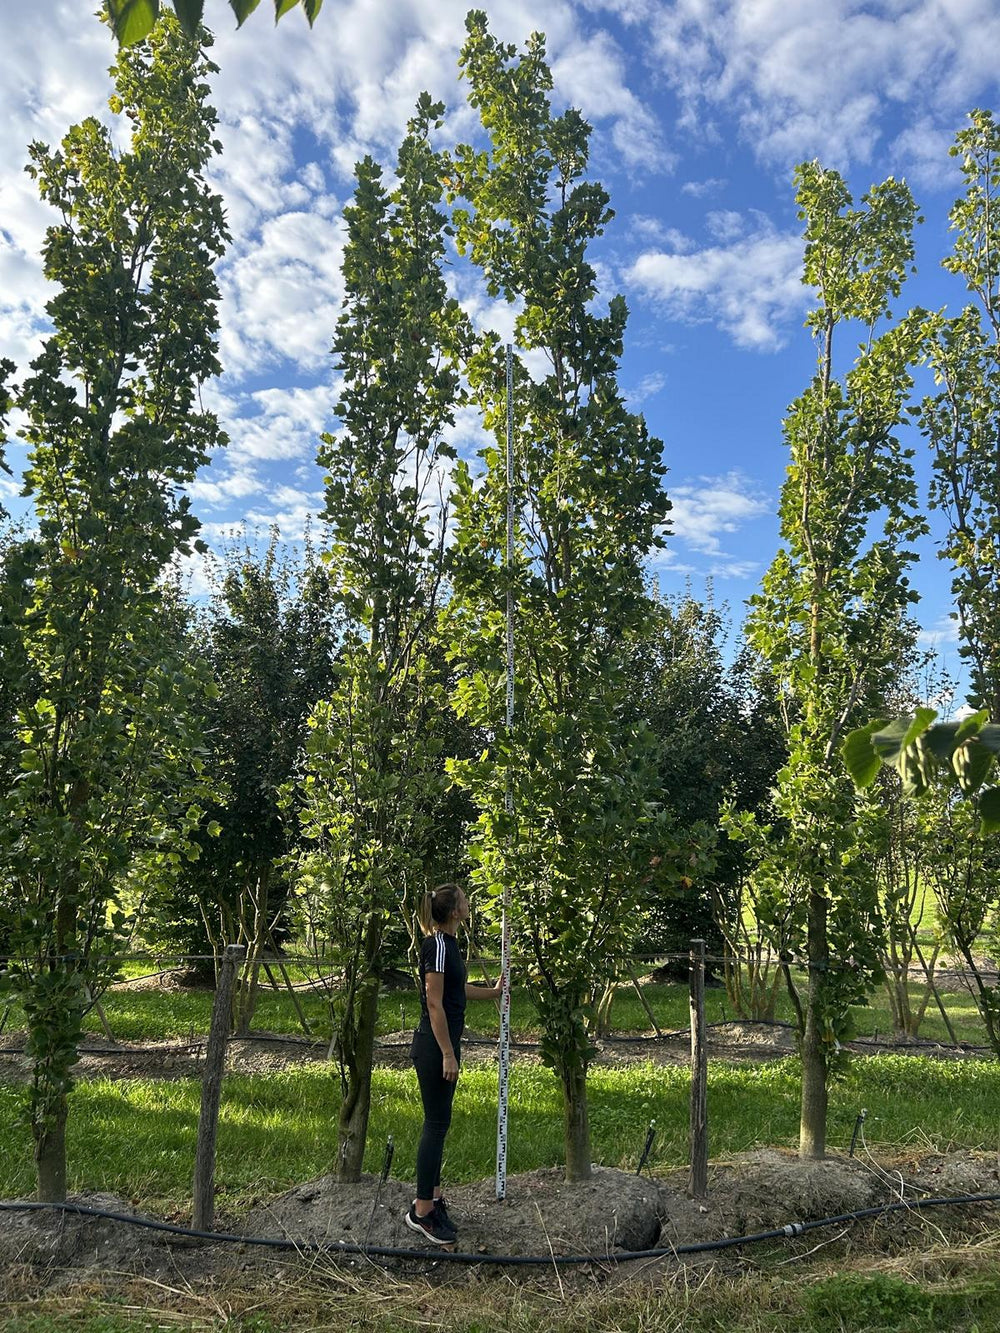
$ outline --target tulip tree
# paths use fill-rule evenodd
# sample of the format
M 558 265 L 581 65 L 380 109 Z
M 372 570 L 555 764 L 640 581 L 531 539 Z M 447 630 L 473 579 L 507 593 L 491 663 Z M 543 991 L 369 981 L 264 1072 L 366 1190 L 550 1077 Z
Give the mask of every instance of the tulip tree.
M 91 118 L 71 129 L 57 150 L 33 143 L 29 171 L 60 219 L 46 233 L 43 267 L 57 291 L 46 307 L 53 328 L 15 394 L 30 451 L 24 491 L 34 502 L 36 535 L 10 546 L 2 583 L 3 668 L 18 711 L 6 758 L 19 776 L 1 795 L 0 860 L 9 910 L 10 954 L 4 980 L 19 996 L 27 1014 L 30 1118 L 42 1200 L 65 1198 L 67 1097 L 85 1008 L 116 971 L 114 956 L 124 919 L 118 903 L 127 876 L 167 876 L 192 847 L 191 835 L 206 795 L 196 731 L 187 721 L 205 685 L 177 650 L 160 583 L 169 563 L 192 547 L 198 526 L 179 490 L 224 439 L 213 415 L 200 409 L 199 386 L 218 372 L 216 290 L 212 267 L 227 239 L 221 203 L 203 177 L 217 146 L 206 78 L 214 69 L 202 47 L 183 38 L 176 21 L 163 21 L 145 46 L 122 52 L 114 67 L 113 113 L 131 122 L 131 144 L 120 150 L 110 128 Z
M 169 13 L 171 7 L 186 36 L 194 40 L 204 14 L 204 0 L 169 0 L 169 8 L 159 0 L 104 0 L 106 14 L 117 39 L 123 47 L 145 40 L 161 13 Z M 272 0 L 275 24 L 286 14 L 300 5 L 311 28 L 324 0 Z M 238 27 L 258 8 L 262 0 L 227 0 Z
M 855 793 L 836 756 L 848 728 L 877 710 L 913 635 L 906 613 L 917 597 L 908 584 L 909 545 L 925 527 L 917 512 L 911 461 L 896 435 L 905 410 L 912 336 L 907 324 L 889 325 L 889 301 L 898 295 L 912 256 L 914 205 L 906 186 L 891 179 L 871 188 L 857 208 L 839 174 L 811 163 L 796 171 L 798 204 L 805 224 L 804 280 L 817 294 L 808 322 L 817 344 L 817 371 L 810 385 L 791 406 L 783 427 L 790 460 L 780 504 L 782 546 L 752 603 L 749 637 L 772 669 L 789 721 L 789 758 L 778 779 L 774 811 L 782 830 L 765 852 L 760 874 L 782 888 L 773 914 L 782 921 L 784 957 L 802 961 L 808 972 L 806 995 L 800 997 L 786 972 L 800 1027 L 803 1074 L 799 1153 L 806 1158 L 824 1155 L 828 1077 L 851 1004 L 862 1001 L 879 964 L 871 930 L 877 913 L 876 885 L 869 858 L 854 831 Z M 838 379 L 835 375 L 835 336 L 847 331 L 862 344 L 854 364 Z
M 441 159 L 429 143 L 444 108 L 423 94 L 398 154 L 396 189 L 388 190 L 380 166 L 368 157 L 357 166 L 354 199 L 345 209 L 347 236 L 343 265 L 346 297 L 332 348 L 343 379 L 339 431 L 324 436 L 318 459 L 327 472 L 324 517 L 330 532 L 329 567 L 347 624 L 330 697 L 315 706 L 310 720 L 301 796 L 303 832 L 312 845 L 301 860 L 302 886 L 311 930 L 328 938 L 343 977 L 334 1015 L 343 1094 L 339 1113 L 337 1171 L 341 1179 L 359 1179 L 367 1129 L 379 984 L 387 959 L 386 932 L 425 884 L 424 865 L 442 780 L 440 719 L 446 706 L 441 675 L 428 655 L 439 602 L 447 527 L 443 487 L 451 450 L 445 439 L 459 400 L 458 350 L 468 333 L 457 303 L 447 292 L 441 268 L 445 242 Z
M 541 35 L 532 35 L 523 54 L 492 37 L 483 12 L 470 12 L 461 64 L 486 135 L 486 147 L 458 147 L 449 170 L 458 246 L 484 274 L 489 295 L 518 303 L 515 340 L 540 368 L 534 379 L 517 363 L 513 395 L 519 537 L 515 569 L 508 575 L 503 560 L 506 508 L 504 355 L 496 337 L 486 337 L 468 364 L 469 383 L 498 442 L 482 452 L 483 476 L 460 463 L 455 474 L 456 550 L 448 627 L 461 677 L 453 700 L 458 713 L 494 736 L 481 758 L 453 763 L 450 770 L 481 810 L 473 846 L 476 885 L 497 904 L 507 884 L 512 894 L 513 948 L 525 965 L 543 1029 L 542 1051 L 562 1082 L 568 1176 L 588 1177 L 591 1161 L 586 1085 L 589 1057 L 588 1006 L 617 975 L 632 936 L 632 918 L 661 828 L 648 798 L 656 778 L 655 747 L 641 722 L 627 722 L 622 647 L 650 616 L 642 580 L 644 558 L 659 544 L 667 509 L 660 444 L 625 406 L 616 381 L 627 311 L 619 295 L 599 314 L 596 276 L 586 252 L 612 218 L 607 192 L 586 177 L 590 128 L 574 109 L 555 116 L 547 98 L 552 84 Z M 505 596 L 511 585 L 517 610 L 516 724 L 510 735 L 504 728 Z M 514 819 L 504 813 L 508 781 L 513 791 Z
M 997 758 L 1000 753 L 1000 725 L 990 722 L 985 709 L 958 721 L 938 721 L 936 710 L 922 707 L 909 717 L 874 720 L 852 731 L 840 746 L 844 764 L 860 790 L 874 783 L 884 765 L 900 776 L 904 797 L 929 797 L 928 809 L 918 810 L 917 818 L 925 832 L 925 876 L 933 886 L 944 931 L 964 959 L 974 982 L 973 994 L 995 1054 L 1000 1055 L 1000 982 L 982 971 L 977 946 L 983 925 L 990 925 L 994 946 L 1000 929 L 1000 877 L 989 841 L 1000 829 L 1000 787 L 997 783 Z
M 960 132 L 951 151 L 960 161 L 967 190 L 952 207 L 950 218 L 955 237 L 953 249 L 943 265 L 962 279 L 976 299 L 952 319 L 939 314 L 925 316 L 923 355 L 934 375 L 938 391 L 924 398 L 917 416 L 930 445 L 934 468 L 930 503 L 942 512 L 949 526 L 939 554 L 951 564 L 961 651 L 970 668 L 970 704 L 1000 718 L 1000 469 L 997 454 L 1000 426 L 1000 127 L 988 111 L 971 112 L 969 127 Z

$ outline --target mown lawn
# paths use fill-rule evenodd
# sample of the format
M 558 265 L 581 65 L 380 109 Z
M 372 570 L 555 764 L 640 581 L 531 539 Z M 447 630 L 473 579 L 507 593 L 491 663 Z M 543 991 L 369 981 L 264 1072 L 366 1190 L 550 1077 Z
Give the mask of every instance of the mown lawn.
M 197 1080 L 97 1080 L 76 1085 L 68 1131 L 71 1190 L 110 1190 L 159 1212 L 188 1209 L 200 1090 Z M 866 1135 L 870 1146 L 914 1144 L 924 1149 L 997 1148 L 1000 1119 L 1000 1064 L 990 1061 L 941 1062 L 921 1057 L 883 1055 L 853 1062 L 844 1078 L 832 1085 L 829 1145 L 847 1148 L 858 1110 L 867 1108 Z M 229 1075 L 225 1081 L 218 1144 L 217 1180 L 234 1208 L 330 1171 L 339 1088 L 328 1067 L 308 1066 L 265 1075 Z M 618 1168 L 634 1169 L 652 1119 L 658 1133 L 650 1160 L 651 1169 L 681 1166 L 687 1161 L 688 1073 L 682 1068 L 646 1064 L 623 1067 L 596 1066 L 589 1077 L 591 1122 L 595 1159 Z M 800 1077 L 797 1059 L 791 1058 L 761 1066 L 713 1064 L 709 1078 L 710 1149 L 716 1159 L 763 1145 L 794 1146 L 798 1131 Z M 538 1065 L 515 1065 L 512 1073 L 508 1168 L 513 1174 L 562 1161 L 562 1113 L 560 1093 L 553 1074 Z M 446 1174 L 453 1182 L 481 1179 L 492 1171 L 497 1077 L 491 1064 L 465 1069 L 447 1149 Z M 382 1068 L 376 1071 L 366 1169 L 379 1171 L 388 1134 L 395 1136 L 394 1176 L 412 1178 L 421 1116 L 413 1072 Z M 34 1188 L 28 1132 L 20 1123 L 25 1087 L 0 1083 L 0 1198 L 24 1195 Z
M 103 996 L 102 1004 L 115 1039 L 125 1042 L 173 1040 L 200 1036 L 208 1031 L 213 997 L 210 989 L 139 989 L 119 985 Z M 642 990 L 661 1030 L 685 1029 L 689 1020 L 687 987 L 681 984 L 646 984 Z M 262 989 L 254 1021 L 254 1029 L 283 1034 L 304 1034 L 288 992 Z M 413 1028 L 419 1017 L 419 1000 L 414 990 L 386 990 L 381 997 L 379 1029 L 382 1034 Z M 985 1033 L 971 994 L 963 990 L 947 993 L 943 998 L 958 1039 L 973 1046 L 985 1044 Z M 640 999 L 629 985 L 618 991 L 610 1013 L 613 1031 L 650 1033 L 651 1026 Z M 882 989 L 873 994 L 870 1004 L 853 1009 L 855 1035 L 892 1039 L 891 1015 Z M 328 1002 L 320 993 L 304 991 L 297 994 L 314 1036 L 328 1040 L 331 1030 Z M 538 1033 L 538 1016 L 523 990 L 512 997 L 512 1028 L 514 1035 L 529 1039 Z M 493 1036 L 499 1031 L 496 1006 L 486 1000 L 469 1004 L 468 1025 L 482 1035 Z M 735 1018 L 724 988 L 712 987 L 706 993 L 706 1018 L 712 1024 Z M 932 1001 L 919 1036 L 950 1045 L 946 1027 Z M 24 1023 L 19 1006 L 11 1005 L 4 1031 L 18 1031 Z M 786 1023 L 792 1019 L 791 1005 L 782 991 L 775 1016 Z M 84 1021 L 87 1031 L 100 1035 L 104 1032 L 94 1011 Z M 915 983 L 910 988 L 915 1000 L 920 989 Z

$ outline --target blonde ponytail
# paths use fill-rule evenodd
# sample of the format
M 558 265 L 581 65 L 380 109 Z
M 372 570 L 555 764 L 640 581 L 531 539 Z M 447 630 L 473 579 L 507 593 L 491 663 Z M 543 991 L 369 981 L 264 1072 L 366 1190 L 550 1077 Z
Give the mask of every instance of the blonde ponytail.
M 461 888 L 455 883 L 447 883 L 438 886 L 434 889 L 424 893 L 418 908 L 418 922 L 425 937 L 431 935 L 435 927 L 448 921 L 456 911 Z

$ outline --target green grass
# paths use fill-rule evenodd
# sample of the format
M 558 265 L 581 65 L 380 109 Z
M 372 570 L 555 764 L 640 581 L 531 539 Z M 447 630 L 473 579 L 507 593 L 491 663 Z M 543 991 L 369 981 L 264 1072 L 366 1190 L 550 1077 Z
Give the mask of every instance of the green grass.
M 72 1190 L 109 1190 L 156 1209 L 181 1210 L 188 1206 L 200 1092 L 197 1080 L 97 1080 L 78 1084 L 72 1095 L 68 1148 Z M 996 1149 L 1000 1104 L 1000 1065 L 988 1061 L 938 1062 L 920 1057 L 880 1056 L 854 1063 L 845 1078 L 832 1085 L 829 1145 L 847 1147 L 858 1109 L 868 1110 L 868 1144 Z M 311 1066 L 261 1076 L 229 1075 L 225 1082 L 219 1130 L 217 1180 L 235 1207 L 331 1170 L 339 1085 L 328 1069 Z M 645 1064 L 625 1067 L 594 1067 L 589 1080 L 591 1122 L 595 1159 L 616 1167 L 634 1169 L 651 1119 L 659 1129 L 649 1165 L 655 1170 L 686 1163 L 689 1083 L 686 1069 Z M 717 1158 L 765 1145 L 794 1146 L 798 1130 L 800 1078 L 797 1060 L 787 1059 L 763 1066 L 714 1064 L 709 1073 L 711 1152 Z M 526 1065 L 512 1069 L 509 1170 L 516 1173 L 562 1161 L 562 1106 L 556 1079 L 547 1069 Z M 453 1181 L 477 1180 L 490 1174 L 495 1136 L 496 1069 L 486 1064 L 464 1071 L 447 1151 L 446 1174 Z M 366 1170 L 379 1171 L 386 1138 L 392 1132 L 396 1146 L 394 1175 L 411 1178 L 422 1113 L 412 1070 L 376 1070 Z M 34 1187 L 28 1133 L 18 1121 L 26 1093 L 23 1086 L 0 1083 L 0 1137 L 6 1150 L 0 1163 L 0 1197 L 23 1195 Z
M 159 990 L 115 987 L 101 1001 L 115 1038 L 124 1042 L 150 1042 L 198 1037 L 208 1031 L 213 995 L 208 989 Z M 682 984 L 648 984 L 643 991 L 662 1030 L 677 1030 L 688 1026 L 688 989 Z M 304 1035 L 288 992 L 261 990 L 253 1026 L 259 1031 Z M 380 1004 L 379 1030 L 382 1035 L 414 1028 L 419 1016 L 419 1000 L 414 990 L 384 991 Z M 944 1001 L 958 1039 L 973 1045 L 985 1045 L 985 1032 L 972 996 L 965 990 L 946 994 Z M 629 985 L 617 992 L 610 1015 L 614 1032 L 651 1032 L 649 1020 L 635 991 Z M 852 1010 L 856 1035 L 892 1038 L 891 1015 L 882 989 L 873 994 L 870 1004 Z M 314 1036 L 327 1039 L 331 1031 L 328 1005 L 320 993 L 299 992 L 300 1001 Z M 531 1038 L 538 1035 L 538 1015 L 522 990 L 512 997 L 512 1029 L 515 1037 Z M 498 1033 L 497 1009 L 491 1001 L 471 1001 L 466 1019 L 470 1028 L 486 1037 Z M 724 988 L 710 988 L 706 994 L 706 1016 L 709 1023 L 731 1020 L 735 1017 Z M 932 1001 L 920 1034 L 924 1038 L 950 1044 L 946 1027 Z M 776 1017 L 786 1022 L 792 1019 L 791 1005 L 783 991 L 779 994 Z M 13 1004 L 4 1031 L 16 1031 L 24 1024 L 21 1009 Z M 103 1034 L 97 1013 L 91 1013 L 84 1024 L 87 1032 Z M 915 1001 L 921 990 L 914 982 L 910 989 Z

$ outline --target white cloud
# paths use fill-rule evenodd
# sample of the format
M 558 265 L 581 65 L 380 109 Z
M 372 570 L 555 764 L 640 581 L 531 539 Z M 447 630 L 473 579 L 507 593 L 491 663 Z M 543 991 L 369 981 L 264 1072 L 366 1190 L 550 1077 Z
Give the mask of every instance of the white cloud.
M 931 649 L 938 649 L 956 646 L 959 642 L 959 628 L 958 621 L 949 615 L 939 617 L 932 626 L 923 628 L 918 632 L 917 641 L 919 646 Z
M 619 160 L 629 167 L 640 167 L 648 171 L 670 171 L 676 165 L 676 156 L 667 149 L 660 126 L 652 113 L 627 86 L 622 54 L 606 32 L 597 32 L 588 38 L 575 41 L 553 62 L 552 71 L 559 94 L 582 111 L 585 117 L 599 122 L 612 120 L 611 139 Z
M 891 145 L 890 151 L 893 158 L 906 164 L 908 181 L 913 186 L 927 191 L 948 189 L 957 195 L 961 188 L 962 175 L 957 161 L 948 155 L 957 130 L 964 127 L 960 119 L 954 125 L 943 126 L 935 125 L 929 117 L 922 117 L 899 134 Z
M 827 165 L 843 168 L 853 162 L 869 162 L 883 137 L 886 111 L 907 105 L 909 116 L 927 120 L 937 132 L 979 99 L 995 97 L 997 76 L 996 52 L 1000 49 L 1000 10 L 993 0 L 884 0 L 878 6 L 864 0 L 687 0 L 659 6 L 645 21 L 651 56 L 681 99 L 685 128 L 711 136 L 715 132 L 714 113 L 735 116 L 743 139 L 762 162 L 781 167 L 803 158 L 820 157 Z M 897 139 L 897 146 L 904 154 L 909 144 Z
M 774 351 L 784 346 L 786 325 L 810 303 L 807 289 L 801 284 L 802 240 L 798 235 L 778 232 L 770 224 L 758 222 L 758 231 L 728 246 L 712 246 L 686 254 L 650 250 L 639 255 L 626 272 L 625 281 L 647 299 L 663 307 L 668 317 L 694 323 L 711 321 L 727 332 L 738 346 L 759 351 Z
M 655 371 L 644 376 L 635 387 L 626 391 L 626 397 L 631 410 L 636 411 L 646 402 L 660 393 L 667 381 L 667 377 L 663 372 Z
M 268 511 L 257 509 L 250 509 L 246 516 L 246 522 L 251 525 L 258 525 L 266 530 L 276 526 L 283 541 L 302 541 L 310 527 L 315 531 L 317 512 L 317 506 L 300 501 L 287 508 Z
M 684 252 L 694 247 L 695 242 L 679 230 L 664 224 L 659 218 L 636 214 L 627 219 L 629 231 L 634 238 L 649 242 L 655 242 L 678 252 Z
M 718 558 L 724 567 L 734 563 L 722 548 L 721 536 L 734 534 L 745 524 L 772 511 L 773 504 L 754 482 L 737 471 L 718 477 L 702 477 L 669 488 L 671 503 L 670 524 L 673 539 L 679 540 L 700 553 Z
M 221 284 L 224 300 L 221 357 L 227 372 L 237 379 L 287 360 L 306 370 L 317 370 L 329 357 L 329 350 L 344 291 L 340 269 L 345 237 L 343 222 L 303 211 L 289 211 L 269 217 L 260 229 L 258 242 L 245 248 L 221 270 Z
M 197 479 L 187 485 L 185 489 L 197 506 L 211 508 L 228 505 L 235 499 L 241 499 L 261 491 L 266 484 L 250 470 L 244 473 L 232 473 L 228 476 L 219 477 L 216 471 L 216 480 Z
M 311 387 L 298 386 L 286 389 L 278 388 L 259 390 L 240 400 L 237 416 L 223 422 L 232 438 L 225 457 L 233 471 L 253 476 L 257 463 L 267 460 L 310 459 L 314 457 L 320 434 L 333 426 L 333 410 L 339 393 L 335 385 L 322 384 Z
M 715 210 L 709 212 L 706 217 L 706 226 L 711 236 L 723 244 L 727 244 L 739 238 L 745 232 L 746 222 L 744 216 L 739 212 L 731 210 Z
M 692 180 L 684 183 L 681 187 L 681 192 L 696 198 L 701 198 L 719 191 L 727 184 L 723 178 L 709 178 L 704 180 Z

